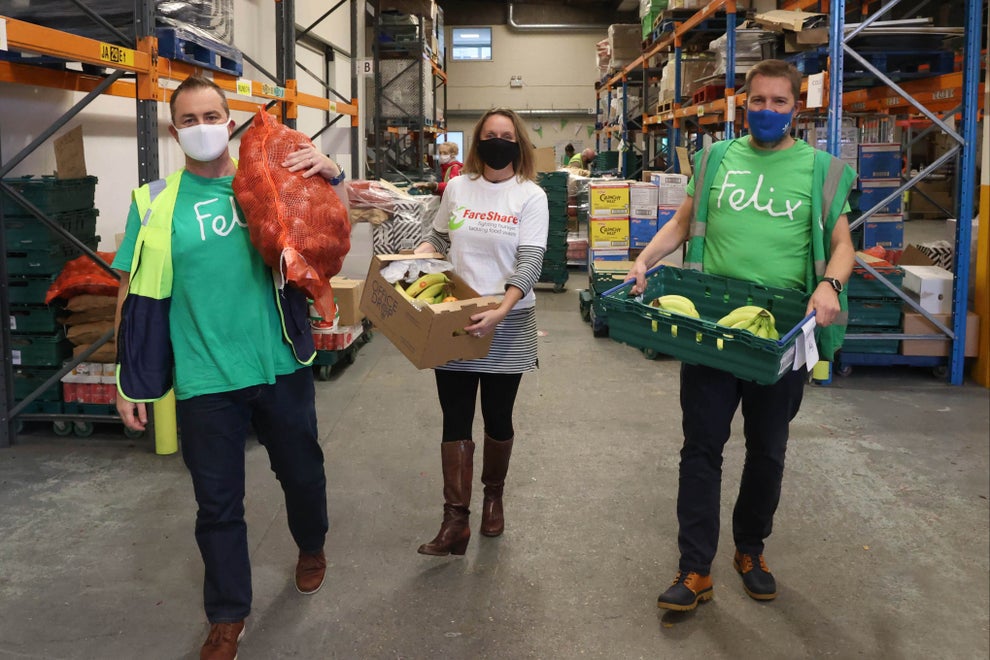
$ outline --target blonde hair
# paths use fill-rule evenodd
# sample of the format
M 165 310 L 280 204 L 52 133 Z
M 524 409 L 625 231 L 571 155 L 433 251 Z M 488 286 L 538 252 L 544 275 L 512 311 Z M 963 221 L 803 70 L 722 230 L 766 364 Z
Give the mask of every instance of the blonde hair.
M 495 115 L 506 117 L 512 122 L 516 140 L 519 147 L 519 155 L 512 164 L 514 174 L 517 179 L 536 181 L 537 176 L 533 152 L 535 148 L 521 119 L 514 111 L 504 108 L 496 108 L 488 111 L 480 118 L 473 130 L 472 139 L 465 161 L 463 172 L 477 178 L 484 173 L 484 164 L 478 152 L 478 144 L 483 126 L 488 119 Z
M 442 152 L 447 153 L 454 156 L 458 155 L 459 150 L 457 143 L 453 142 L 443 142 L 438 147 L 438 153 Z

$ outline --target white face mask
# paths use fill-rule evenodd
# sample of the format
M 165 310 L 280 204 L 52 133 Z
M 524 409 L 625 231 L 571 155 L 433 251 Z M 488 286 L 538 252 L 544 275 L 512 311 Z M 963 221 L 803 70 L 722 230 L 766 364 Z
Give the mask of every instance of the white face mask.
M 453 156 L 448 154 L 440 154 L 439 157 L 439 162 L 442 164 L 446 164 L 450 163 L 453 159 Z
M 221 124 L 199 124 L 182 128 L 175 127 L 177 132 L 179 144 L 186 155 L 194 160 L 202 162 L 209 162 L 217 159 L 226 151 L 229 141 L 228 122 Z

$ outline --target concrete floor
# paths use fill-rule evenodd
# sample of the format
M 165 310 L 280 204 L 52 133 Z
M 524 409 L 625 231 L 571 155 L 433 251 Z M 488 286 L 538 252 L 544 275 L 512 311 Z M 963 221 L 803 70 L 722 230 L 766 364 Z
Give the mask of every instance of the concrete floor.
M 576 291 L 585 276 L 574 272 L 567 293 L 538 293 L 541 370 L 523 378 L 516 414 L 517 441 L 506 489 L 507 532 L 496 540 L 475 535 L 464 558 L 429 558 L 416 554 L 417 545 L 433 537 L 440 519 L 439 414 L 431 371 L 417 371 L 379 334 L 360 351 L 355 361 L 318 386 L 318 410 L 327 460 L 331 523 L 328 582 L 314 597 L 297 595 L 290 580 L 295 557 L 278 488 L 259 445 L 248 449 L 248 519 L 256 596 L 240 658 L 784 658 L 987 658 L 990 599 L 988 528 L 988 391 L 974 386 L 949 387 L 922 369 L 859 369 L 828 387 L 808 386 L 803 409 L 793 424 L 782 502 L 766 555 L 781 588 L 778 600 L 762 604 L 747 598 L 731 565 L 730 514 L 743 454 L 738 426 L 726 452 L 722 518 L 726 532 L 714 567 L 715 599 L 686 614 L 663 613 L 654 604 L 677 570 L 675 500 L 680 441 L 677 362 L 646 360 L 633 348 L 595 337 L 579 317 Z M 193 658 L 207 631 L 201 604 L 201 564 L 193 538 L 194 500 L 180 456 L 156 456 L 149 441 L 129 441 L 111 427 L 91 439 L 57 438 L 40 429 L 0 453 L 0 658 Z

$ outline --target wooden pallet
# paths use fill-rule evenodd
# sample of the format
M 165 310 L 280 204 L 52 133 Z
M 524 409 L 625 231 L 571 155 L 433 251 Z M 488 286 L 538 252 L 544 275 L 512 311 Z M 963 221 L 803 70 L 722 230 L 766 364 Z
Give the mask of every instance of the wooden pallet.
M 718 85 L 705 85 L 696 91 L 692 97 L 692 103 L 697 104 L 708 103 L 725 97 L 725 87 Z

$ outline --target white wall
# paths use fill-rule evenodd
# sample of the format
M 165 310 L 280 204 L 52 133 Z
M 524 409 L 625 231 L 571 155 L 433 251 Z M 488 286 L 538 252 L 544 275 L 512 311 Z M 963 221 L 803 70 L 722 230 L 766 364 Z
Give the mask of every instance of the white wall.
M 56 136 L 82 125 L 88 172 L 100 178 L 96 190 L 96 206 L 100 212 L 96 231 L 103 238 L 99 249 L 112 250 L 115 246 L 115 235 L 123 230 L 132 189 L 138 185 L 135 101 L 125 98 L 101 96 L 57 132 Z M 4 164 L 83 97 L 82 93 L 0 82 L 0 153 Z M 234 22 L 235 46 L 274 74 L 277 62 L 275 50 L 275 4 L 269 0 L 234 0 Z M 158 106 L 159 134 L 159 168 L 162 176 L 182 166 L 184 158 L 178 146 L 167 133 L 169 118 L 167 103 Z M 349 10 L 346 3 L 313 31 L 328 42 L 349 48 L 350 34 Z M 50 139 L 8 175 L 49 174 L 55 170 L 53 147 Z M 296 23 L 306 27 L 329 8 L 322 0 L 296 0 Z M 323 126 L 323 112 L 303 111 L 298 128 L 310 136 Z M 340 56 L 335 66 L 339 89 L 346 95 L 349 90 L 350 62 Z M 322 88 L 302 71 L 297 71 L 301 90 L 323 97 Z M 341 160 L 349 159 L 350 146 L 322 143 L 321 147 Z M 312 70 L 322 72 L 322 64 L 300 48 L 300 59 Z M 244 76 L 260 82 L 271 82 L 245 62 Z M 240 123 L 250 119 L 250 112 L 233 112 L 233 118 Z M 335 126 L 350 126 L 349 119 L 342 119 Z M 239 145 L 235 140 L 231 151 L 236 154 Z
M 448 62 L 448 111 L 467 110 L 475 111 L 471 117 L 462 117 L 456 111 L 448 120 L 449 130 L 463 130 L 468 140 L 478 117 L 487 109 L 498 106 L 519 110 L 590 110 L 596 105 L 594 83 L 598 75 L 595 44 L 608 35 L 604 32 L 515 32 L 504 26 L 492 26 L 493 60 L 488 62 Z M 527 117 L 526 121 L 536 147 L 554 146 L 561 150 L 569 141 L 579 148 L 594 145 L 594 117 L 586 113 L 563 117 Z M 509 79 L 515 75 L 523 76 L 523 88 L 509 87 Z M 452 26 L 448 26 L 447 44 L 452 42 L 449 31 Z

